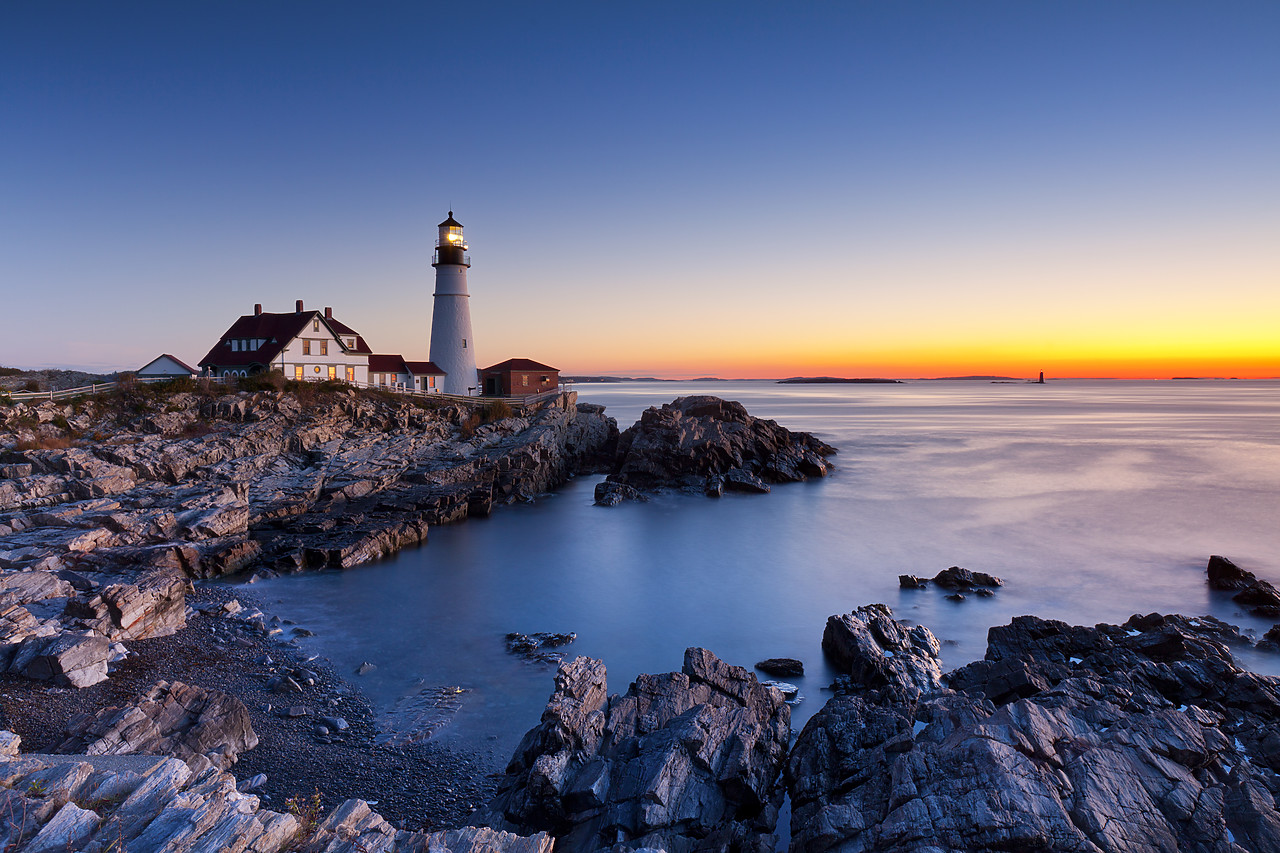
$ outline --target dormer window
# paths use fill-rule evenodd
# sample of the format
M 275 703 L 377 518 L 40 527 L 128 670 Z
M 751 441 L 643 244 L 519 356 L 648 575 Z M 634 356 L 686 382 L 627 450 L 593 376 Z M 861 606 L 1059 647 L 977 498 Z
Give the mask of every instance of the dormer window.
M 233 352 L 239 352 L 239 343 L 237 339 L 233 339 L 230 341 L 231 347 Z

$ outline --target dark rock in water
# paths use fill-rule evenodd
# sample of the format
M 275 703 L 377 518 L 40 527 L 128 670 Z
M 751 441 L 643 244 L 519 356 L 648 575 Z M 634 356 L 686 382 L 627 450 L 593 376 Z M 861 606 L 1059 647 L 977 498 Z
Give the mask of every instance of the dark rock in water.
M 1209 585 L 1214 589 L 1227 591 L 1244 589 L 1255 583 L 1257 579 L 1252 573 L 1240 568 L 1232 561 L 1225 557 L 1217 555 L 1211 555 L 1207 565 L 1207 577 Z
M 521 655 L 532 661 L 560 664 L 564 657 L 558 653 L 545 651 L 548 649 L 560 647 L 576 641 L 576 633 L 556 633 L 540 632 L 527 635 L 514 632 L 506 634 L 507 652 Z
M 755 668 L 767 674 L 779 677 L 798 677 L 804 675 L 804 665 L 800 660 L 789 658 L 771 658 L 756 663 Z
M 946 599 L 955 602 L 962 602 L 966 600 L 966 596 L 964 594 L 957 592 L 946 595 Z
M 928 580 L 911 575 L 904 574 L 899 576 L 899 582 L 900 588 L 907 589 L 923 589 L 928 587 Z
M 355 671 L 356 675 L 362 676 L 367 674 L 377 668 L 377 666 L 371 662 L 365 661 L 358 666 Z
M 692 489 L 716 496 L 727 490 L 766 492 L 770 483 L 794 482 L 827 475 L 830 465 L 826 459 L 835 449 L 807 433 L 791 432 L 773 421 L 753 418 L 741 404 L 711 396 L 690 396 L 645 411 L 638 422 L 619 436 L 615 463 L 606 483 L 628 485 L 640 492 L 667 489 Z M 619 500 L 611 486 L 597 488 L 597 503 L 612 505 Z
M 999 578 L 983 572 L 976 572 L 956 566 L 952 566 L 939 572 L 932 580 L 936 585 L 943 588 L 967 591 L 980 587 L 986 587 L 991 588 L 1003 586 L 1003 581 Z
M 597 505 L 606 506 L 615 506 L 627 500 L 647 501 L 647 497 L 643 495 L 631 486 L 606 480 L 597 484 L 594 491 L 594 500 Z
M 941 687 L 940 647 L 934 635 L 924 626 L 909 627 L 893 619 L 891 609 L 881 603 L 862 607 L 851 613 L 829 617 L 822 641 L 823 650 L 834 665 L 849 675 L 854 685 L 875 689 L 889 685 L 910 686 L 920 691 Z
M 1267 631 L 1264 636 L 1266 640 L 1277 643 L 1280 643 L 1280 624 L 1277 624 Z
M 212 766 L 223 771 L 236 762 L 241 752 L 255 747 L 258 743 L 247 709 L 239 699 L 224 693 L 178 682 L 159 681 L 130 705 L 105 708 L 92 715 L 85 714 L 72 719 L 67 726 L 67 738 L 56 751 L 65 754 L 153 754 L 168 755 L 185 761 L 196 774 Z
M 789 740 L 790 709 L 777 691 L 762 686 L 748 670 L 726 664 L 704 649 L 690 648 L 681 672 L 640 676 L 624 696 L 608 698 L 604 664 L 582 656 L 561 667 L 541 724 L 526 734 L 511 760 L 497 796 L 479 818 L 495 828 L 523 827 L 556 835 L 556 853 L 587 853 L 620 844 L 627 849 L 654 848 L 676 853 L 714 850 L 771 853 L 777 846 L 775 831 L 783 791 L 778 783 Z
M 1266 619 L 1275 619 L 1280 618 L 1280 606 L 1272 605 L 1261 605 L 1250 608 L 1250 613 L 1255 616 Z
M 948 688 L 921 689 L 903 674 L 889 672 L 880 685 L 835 697 L 805 726 L 790 755 L 787 776 L 793 808 L 791 850 L 888 851 L 1200 851 L 1279 850 L 1280 680 L 1242 670 L 1232 659 L 1227 643 L 1247 642 L 1233 627 L 1212 619 L 1154 615 L 1134 616 L 1123 626 L 1077 627 L 1027 616 L 991 630 L 986 658 L 947 675 Z
M 799 692 L 799 687 L 792 683 L 774 680 L 767 680 L 760 683 L 764 686 L 778 690 L 783 696 L 786 702 L 790 705 L 796 705 L 803 701 L 803 697 Z
M 979 587 L 972 591 L 979 597 L 993 597 L 995 593 L 992 589 L 984 587 Z
M 763 481 L 759 476 L 747 470 L 740 468 L 736 468 L 724 473 L 723 480 L 725 490 L 759 494 L 770 493 L 770 486 Z
M 1258 580 L 1233 596 L 1232 600 L 1242 605 L 1262 607 L 1280 607 L 1280 592 L 1270 582 L 1263 580 Z

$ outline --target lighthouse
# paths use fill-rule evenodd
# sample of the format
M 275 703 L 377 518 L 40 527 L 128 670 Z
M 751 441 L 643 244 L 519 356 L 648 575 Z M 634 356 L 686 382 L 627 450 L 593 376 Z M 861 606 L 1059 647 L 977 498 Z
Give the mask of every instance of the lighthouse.
M 467 244 L 463 236 L 463 226 L 454 219 L 450 209 L 448 218 L 438 226 L 438 237 L 432 265 L 436 272 L 433 312 L 430 345 L 430 361 L 446 373 L 441 387 L 445 394 L 470 395 L 477 393 L 479 384 L 472 335 L 466 272 L 470 266 Z

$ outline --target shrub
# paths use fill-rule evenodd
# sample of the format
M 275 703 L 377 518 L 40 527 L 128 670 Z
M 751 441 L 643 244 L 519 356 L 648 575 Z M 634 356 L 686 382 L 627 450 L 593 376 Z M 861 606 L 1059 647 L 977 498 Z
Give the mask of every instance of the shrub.
M 297 818 L 299 825 L 298 839 L 304 844 L 313 836 L 323 816 L 322 800 L 318 787 L 310 797 L 303 795 L 296 795 L 286 799 L 287 812 Z
M 23 384 L 23 390 L 29 392 L 33 392 L 41 390 L 39 384 L 36 380 L 32 379 Z
M 513 412 L 509 404 L 503 400 L 494 400 L 484 404 L 481 409 L 483 420 L 486 423 L 502 420 L 511 417 Z

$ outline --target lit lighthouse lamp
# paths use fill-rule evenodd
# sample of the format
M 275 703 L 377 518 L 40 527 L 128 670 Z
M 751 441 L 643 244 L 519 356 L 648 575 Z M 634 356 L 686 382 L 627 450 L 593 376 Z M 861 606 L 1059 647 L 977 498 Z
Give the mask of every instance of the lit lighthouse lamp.
M 471 264 L 462 225 L 453 218 L 450 210 L 448 218 L 438 226 L 438 237 L 432 265 L 435 269 L 436 276 L 430 346 L 430 360 L 446 374 L 441 384 L 445 394 L 473 395 L 479 387 L 469 311 L 469 296 L 466 273 Z

